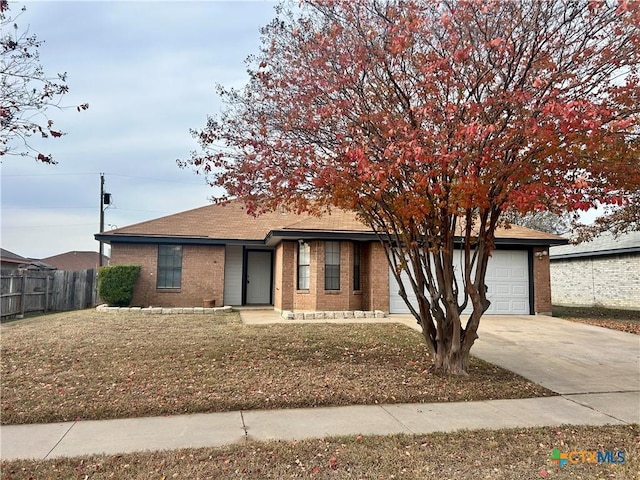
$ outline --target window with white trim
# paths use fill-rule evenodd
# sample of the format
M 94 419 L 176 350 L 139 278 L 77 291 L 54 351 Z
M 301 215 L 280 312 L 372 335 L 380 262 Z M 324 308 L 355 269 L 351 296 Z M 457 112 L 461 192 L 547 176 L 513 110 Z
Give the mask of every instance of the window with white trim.
M 325 244 L 325 290 L 340 290 L 340 242 L 336 241 L 327 241 Z
M 298 290 L 308 290 L 310 287 L 310 245 L 305 242 L 298 242 L 298 251 L 297 286 Z

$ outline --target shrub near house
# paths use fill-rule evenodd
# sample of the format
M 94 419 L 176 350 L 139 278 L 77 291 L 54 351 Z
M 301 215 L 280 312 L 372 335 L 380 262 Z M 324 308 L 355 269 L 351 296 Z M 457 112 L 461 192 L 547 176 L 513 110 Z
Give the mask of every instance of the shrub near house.
M 131 302 L 133 296 L 135 284 L 141 270 L 141 266 L 131 265 L 114 265 L 100 268 L 98 274 L 98 289 L 99 297 L 110 306 L 128 306 Z

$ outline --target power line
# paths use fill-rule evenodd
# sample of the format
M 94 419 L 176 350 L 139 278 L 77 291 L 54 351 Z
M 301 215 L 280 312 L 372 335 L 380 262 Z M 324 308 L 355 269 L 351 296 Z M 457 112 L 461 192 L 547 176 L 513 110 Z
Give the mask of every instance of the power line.
M 104 175 L 129 178 L 136 179 L 151 180 L 160 182 L 175 183 L 185 184 L 192 185 L 205 185 L 205 182 L 194 183 L 196 182 L 187 182 L 175 180 L 163 179 L 151 177 L 134 176 L 130 175 L 120 174 L 108 173 L 108 172 Z
M 2 174 L 2 177 L 26 177 L 57 176 L 79 176 L 100 175 L 97 173 L 47 173 L 43 174 Z
M 169 183 L 175 183 L 189 185 L 207 185 L 203 182 L 190 182 L 152 177 L 137 176 L 105 172 L 105 176 L 110 176 L 128 178 L 146 180 Z M 3 174 L 2 177 L 27 177 L 60 176 L 98 176 L 100 173 L 47 173 L 45 174 Z
M 151 213 L 168 214 L 172 213 L 174 212 L 162 211 L 151 210 L 137 209 L 129 209 L 116 207 L 112 207 L 114 208 L 109 210 L 113 210 L 125 211 L 136 212 L 147 212 Z
M 94 209 L 95 206 L 64 206 L 12 206 L 4 207 L 3 205 L 2 210 L 20 210 L 31 209 L 35 210 L 48 209 Z
M 80 227 L 91 226 L 94 224 L 66 224 L 68 225 L 60 224 L 55 225 L 29 225 L 11 226 L 7 226 L 3 225 L 1 229 L 14 229 L 21 228 L 19 229 L 44 228 L 49 228 L 72 227 Z
M 2 210 L 31 210 L 54 209 L 58 210 L 71 209 L 95 209 L 95 206 L 72 207 L 72 206 L 67 207 L 59 206 L 12 206 L 4 207 L 3 205 Z M 127 212 L 143 212 L 163 214 L 169 214 L 174 212 L 142 209 L 132 209 L 122 208 L 114 206 L 114 207 L 107 209 L 109 210 Z

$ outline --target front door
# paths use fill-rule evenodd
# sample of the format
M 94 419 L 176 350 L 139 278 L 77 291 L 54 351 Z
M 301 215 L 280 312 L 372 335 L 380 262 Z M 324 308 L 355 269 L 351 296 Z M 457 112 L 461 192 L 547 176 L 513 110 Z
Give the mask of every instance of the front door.
M 246 304 L 260 304 L 267 305 L 271 304 L 272 274 L 272 251 L 247 251 L 246 264 Z

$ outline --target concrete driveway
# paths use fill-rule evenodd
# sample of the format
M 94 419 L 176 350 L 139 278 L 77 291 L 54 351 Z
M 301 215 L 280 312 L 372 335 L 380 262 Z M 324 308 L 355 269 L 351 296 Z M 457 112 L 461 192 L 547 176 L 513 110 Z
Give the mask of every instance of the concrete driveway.
M 539 316 L 488 316 L 482 319 L 478 333 L 480 337 L 472 349 L 474 355 L 492 363 L 502 366 L 554 391 L 561 394 L 616 392 L 640 392 L 640 336 L 595 326 L 568 321 L 552 317 Z
M 479 336 L 471 350 L 472 355 L 517 373 L 560 394 L 611 392 L 640 392 L 640 336 L 613 330 L 542 315 L 491 315 L 482 317 L 478 332 Z M 420 328 L 411 315 L 390 315 L 390 319 L 406 324 L 416 330 Z
M 636 423 L 640 423 L 640 336 L 595 326 L 540 315 L 536 316 L 489 316 L 481 320 L 478 339 L 471 352 L 480 358 L 508 369 L 560 394 L 565 398 L 613 417 Z
M 479 338 L 471 349 L 472 355 L 512 371 L 573 401 L 617 418 L 622 418 L 632 422 L 640 422 L 640 336 L 595 326 L 573 322 L 543 315 L 499 316 L 495 315 L 482 317 L 478 333 Z M 412 317 L 392 314 L 391 318 L 419 329 Z

